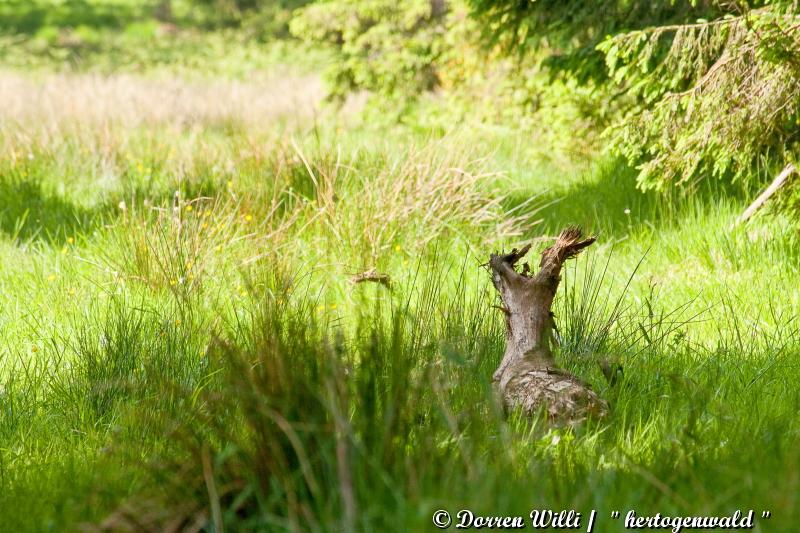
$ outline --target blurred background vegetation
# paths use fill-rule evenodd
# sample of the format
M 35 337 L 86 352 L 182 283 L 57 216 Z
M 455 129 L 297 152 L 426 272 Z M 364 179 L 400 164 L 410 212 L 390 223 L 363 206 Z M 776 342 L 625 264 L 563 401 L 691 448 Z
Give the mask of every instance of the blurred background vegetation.
M 357 90 L 374 94 L 371 121 L 380 118 L 431 128 L 465 120 L 504 126 L 537 127 L 549 147 L 571 155 L 592 153 L 599 147 L 621 155 L 639 169 L 638 182 L 643 189 L 692 184 L 706 177 L 728 181 L 754 180 L 760 183 L 797 157 L 798 146 L 799 58 L 796 3 L 788 0 L 748 1 L 692 0 L 584 2 L 445 0 L 412 0 L 400 3 L 387 0 L 170 0 L 137 2 L 124 0 L 3 0 L 0 5 L 1 56 L 5 63 L 21 65 L 36 57 L 73 68 L 150 68 L 155 64 L 191 59 L 214 70 L 214 56 L 236 63 L 232 47 L 261 48 L 238 59 L 258 68 L 257 58 L 277 41 L 306 43 L 304 50 L 280 48 L 281 55 L 294 53 L 293 63 L 311 51 L 331 53 L 326 72 L 330 98 L 342 101 Z

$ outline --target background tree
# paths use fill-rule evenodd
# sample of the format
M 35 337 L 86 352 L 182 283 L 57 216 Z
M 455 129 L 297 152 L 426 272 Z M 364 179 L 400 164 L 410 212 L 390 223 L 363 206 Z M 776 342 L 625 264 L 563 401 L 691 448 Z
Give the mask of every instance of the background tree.
M 484 35 L 519 54 L 529 53 L 547 42 L 554 49 L 546 63 L 556 72 L 570 75 L 580 80 L 605 80 L 606 90 L 616 98 L 624 95 L 626 104 L 606 132 L 611 149 L 623 155 L 639 169 L 639 186 L 661 188 L 670 183 L 685 183 L 708 176 L 734 180 L 758 174 L 755 170 L 780 166 L 795 158 L 798 151 L 798 106 L 800 102 L 800 20 L 796 1 L 677 1 L 644 2 L 615 0 L 559 2 L 555 1 L 471 0 L 473 13 L 485 21 Z
M 795 3 L 778 2 L 756 9 L 740 6 L 740 14 L 690 24 L 668 25 L 624 33 L 606 39 L 599 47 L 606 55 L 608 69 L 618 86 L 634 97 L 635 105 L 607 131 L 612 148 L 625 155 L 631 163 L 639 165 L 639 183 L 645 187 L 662 187 L 670 183 L 682 183 L 708 175 L 735 180 L 751 175 L 761 166 L 783 166 L 798 155 L 800 127 L 800 20 Z

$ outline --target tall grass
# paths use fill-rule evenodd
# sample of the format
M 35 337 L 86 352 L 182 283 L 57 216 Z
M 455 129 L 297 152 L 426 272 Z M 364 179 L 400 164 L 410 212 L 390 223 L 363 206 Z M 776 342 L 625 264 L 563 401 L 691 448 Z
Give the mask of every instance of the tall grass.
M 799 437 L 792 401 L 775 404 L 773 394 L 797 400 L 795 367 L 780 366 L 772 357 L 775 342 L 796 343 L 797 329 L 773 331 L 753 345 L 723 345 L 706 352 L 680 334 L 665 342 L 652 342 L 667 326 L 661 320 L 638 324 L 643 336 L 633 341 L 625 337 L 624 325 L 640 318 L 627 310 L 616 315 L 607 334 L 614 345 L 628 347 L 624 378 L 612 390 L 594 382 L 612 402 L 611 420 L 579 430 L 549 429 L 540 421 L 505 420 L 493 400 L 489 378 L 502 353 L 502 319 L 485 314 L 489 299 L 455 279 L 451 301 L 442 297 L 442 279 L 431 265 L 426 276 L 389 307 L 365 302 L 355 331 L 318 324 L 309 303 L 300 298 L 282 307 L 265 298 L 252 309 L 242 331 L 216 341 L 206 371 L 221 378 L 200 392 L 185 389 L 184 410 L 174 419 L 145 417 L 165 426 L 171 447 L 151 463 L 152 486 L 105 519 L 102 527 L 159 530 L 170 525 L 212 524 L 229 529 L 331 530 L 426 529 L 433 510 L 469 508 L 482 513 L 523 513 L 539 506 L 577 508 L 635 508 L 641 512 L 726 514 L 736 508 L 763 507 L 773 511 L 773 526 L 789 523 L 797 480 L 787 469 L 798 466 L 792 451 Z M 574 294 L 583 306 L 595 297 L 592 290 Z M 565 361 L 579 355 L 564 348 L 558 356 Z M 749 358 L 730 354 L 730 350 L 751 350 Z M 751 470 L 757 458 L 760 472 Z
M 599 164 L 589 175 L 540 177 L 526 168 L 504 168 L 486 153 L 511 151 L 504 138 L 490 137 L 475 151 L 475 134 L 421 139 L 394 134 L 379 142 L 343 128 L 348 121 L 325 115 L 326 125 L 292 124 L 294 108 L 257 107 L 253 116 L 234 94 L 258 95 L 260 83 L 211 87 L 125 77 L 130 102 L 116 95 L 123 78 L 57 76 L 38 81 L 10 75 L 2 89 L 15 97 L 0 128 L 0 193 L 6 203 L 0 206 L 0 486 L 0 530 L 99 528 L 158 531 L 169 528 L 327 530 L 427 529 L 434 510 L 470 508 L 485 514 L 522 513 L 545 507 L 714 515 L 748 507 L 772 510 L 771 528 L 789 525 L 798 495 L 797 290 L 797 241 L 791 221 L 728 229 L 744 199 L 740 193 L 721 191 L 663 200 L 639 194 L 618 164 Z M 612 405 L 611 419 L 573 431 L 500 415 L 493 400 L 490 378 L 503 350 L 503 326 L 483 263 L 490 251 L 540 238 L 576 221 L 600 234 L 597 250 L 569 265 L 554 308 L 561 338 L 558 361 L 591 383 Z M 611 388 L 596 365 L 601 357 L 622 366 L 622 374 Z M 389 285 L 351 282 L 370 268 L 390 277 Z M 81 94 L 83 90 L 106 103 L 101 109 Z M 61 81 L 76 103 L 56 92 Z M 52 113 L 36 109 L 37 93 Z

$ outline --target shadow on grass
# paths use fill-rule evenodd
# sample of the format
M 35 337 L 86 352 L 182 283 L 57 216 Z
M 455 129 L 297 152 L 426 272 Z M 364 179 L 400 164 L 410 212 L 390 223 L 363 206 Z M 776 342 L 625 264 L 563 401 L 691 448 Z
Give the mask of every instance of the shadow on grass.
M 39 241 L 58 246 L 66 244 L 79 233 L 87 233 L 105 223 L 109 223 L 121 213 L 118 199 L 101 202 L 90 208 L 77 205 L 54 191 L 50 191 L 35 179 L 14 177 L 0 178 L 0 231 L 14 240 L 22 242 Z M 120 195 L 128 202 L 142 203 L 146 198 L 154 206 L 168 206 L 174 201 L 175 188 L 163 183 L 153 187 L 144 183 Z M 178 188 L 182 199 L 203 197 L 212 198 L 220 194 L 217 185 L 210 178 L 192 182 L 184 182 Z
M 655 229 L 677 223 L 690 211 L 709 209 L 713 204 L 723 198 L 744 204 L 750 199 L 749 194 L 741 184 L 729 184 L 716 180 L 704 180 L 689 187 L 672 188 L 661 191 L 643 191 L 637 188 L 636 179 L 637 171 L 623 161 L 612 159 L 600 163 L 593 171 L 578 178 L 566 181 L 563 186 L 552 188 L 539 197 L 537 205 L 544 206 L 535 216 L 543 221 L 534 230 L 538 233 L 555 233 L 568 224 L 576 224 L 593 232 L 616 238 L 625 236 L 633 229 L 645 225 Z M 512 209 L 527 200 L 530 195 L 523 192 L 509 197 L 507 207 Z
M 100 223 L 101 215 L 105 208 L 91 209 L 79 207 L 54 193 L 45 191 L 40 184 L 32 179 L 11 179 L 0 182 L 0 196 L 3 200 L 0 206 L 0 230 L 16 240 L 23 241 L 41 240 L 55 244 L 62 244 L 77 232 L 89 229 Z

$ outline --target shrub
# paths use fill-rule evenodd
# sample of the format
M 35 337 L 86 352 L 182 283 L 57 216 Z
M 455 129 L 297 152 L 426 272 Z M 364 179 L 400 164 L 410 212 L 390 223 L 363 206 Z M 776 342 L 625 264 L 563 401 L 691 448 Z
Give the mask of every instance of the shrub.
M 336 0 L 315 3 L 301 10 L 291 23 L 291 33 L 298 37 L 332 45 L 339 51 L 339 60 L 332 65 L 328 75 L 333 87 L 335 96 L 344 97 L 352 89 L 365 89 L 390 94 L 413 94 L 433 89 L 439 85 L 439 63 L 444 49 L 446 29 L 445 22 L 448 13 L 443 3 L 418 0 L 400 3 L 390 0 Z

